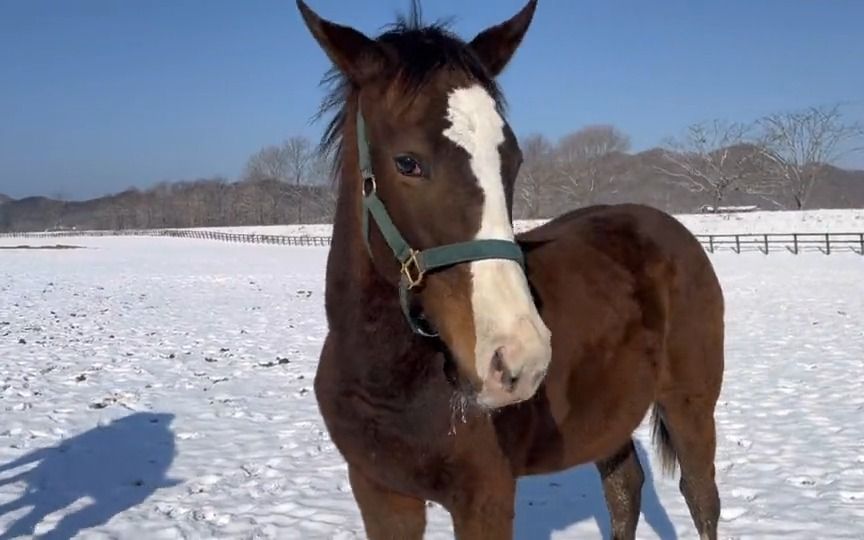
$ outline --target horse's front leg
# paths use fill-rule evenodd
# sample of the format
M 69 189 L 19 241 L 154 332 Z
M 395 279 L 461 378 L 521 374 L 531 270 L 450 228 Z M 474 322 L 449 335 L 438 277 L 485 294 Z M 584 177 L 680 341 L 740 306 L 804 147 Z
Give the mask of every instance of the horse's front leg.
M 612 534 L 613 540 L 634 540 L 640 514 L 641 492 L 644 481 L 644 474 L 632 438 L 615 454 L 596 463 L 602 480 L 604 495 L 611 518 Z
M 462 492 L 457 494 L 456 499 L 448 508 L 453 519 L 455 538 L 459 540 L 512 540 L 513 530 L 516 482 L 512 476 L 508 474 L 504 477 L 500 477 L 491 482 L 485 482 L 478 485 L 464 488 Z
M 360 509 L 367 538 L 371 540 L 422 540 L 426 525 L 426 512 L 425 501 L 400 494 L 379 486 L 354 467 L 349 465 L 349 479 L 355 499 Z

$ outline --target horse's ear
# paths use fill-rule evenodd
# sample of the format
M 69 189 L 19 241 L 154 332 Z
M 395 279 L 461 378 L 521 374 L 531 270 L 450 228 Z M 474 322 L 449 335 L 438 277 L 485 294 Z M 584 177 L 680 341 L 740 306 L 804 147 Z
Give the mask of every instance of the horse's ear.
M 303 0 L 297 0 L 297 6 L 307 26 L 316 40 L 332 62 L 355 84 L 361 84 L 370 78 L 380 67 L 384 57 L 376 42 L 353 28 L 333 23 L 322 18 L 309 8 Z
M 518 13 L 513 17 L 505 22 L 491 27 L 478 34 L 469 44 L 493 76 L 497 77 L 504 69 L 520 44 L 532 20 L 538 0 L 529 0 L 528 4 Z

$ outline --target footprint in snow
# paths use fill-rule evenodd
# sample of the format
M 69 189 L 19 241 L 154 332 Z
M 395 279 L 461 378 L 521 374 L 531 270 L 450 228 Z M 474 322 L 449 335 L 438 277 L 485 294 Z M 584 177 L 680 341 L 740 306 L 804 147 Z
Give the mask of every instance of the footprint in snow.
M 864 491 L 841 491 L 837 493 L 841 500 L 847 503 L 861 504 L 864 503 Z
M 742 499 L 749 502 L 757 499 L 761 492 L 759 490 L 748 488 L 733 488 L 730 493 L 731 493 L 732 497 Z
M 733 521 L 741 517 L 747 513 L 747 509 L 742 507 L 726 507 L 721 510 L 721 521 Z
M 786 479 L 786 483 L 791 485 L 802 486 L 812 486 L 816 485 L 816 481 L 812 478 L 804 476 L 796 476 L 794 477 L 790 477 Z

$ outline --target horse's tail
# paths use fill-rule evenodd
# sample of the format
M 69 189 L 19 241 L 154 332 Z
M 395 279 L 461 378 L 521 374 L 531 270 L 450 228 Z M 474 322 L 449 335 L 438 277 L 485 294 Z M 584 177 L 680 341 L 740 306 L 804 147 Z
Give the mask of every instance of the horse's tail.
M 676 470 L 678 460 L 677 453 L 672 443 L 671 435 L 664 419 L 662 407 L 658 403 L 654 403 L 652 410 L 651 420 L 652 428 L 652 442 L 659 458 L 662 472 L 666 475 L 673 475 Z

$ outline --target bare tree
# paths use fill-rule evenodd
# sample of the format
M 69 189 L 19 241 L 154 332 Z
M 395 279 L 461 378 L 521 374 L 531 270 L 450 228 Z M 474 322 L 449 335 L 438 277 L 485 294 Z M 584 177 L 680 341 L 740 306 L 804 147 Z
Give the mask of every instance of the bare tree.
M 303 215 L 304 211 L 304 193 L 300 188 L 302 184 L 307 183 L 310 179 L 310 172 L 309 167 L 314 158 L 314 149 L 310 140 L 304 137 L 299 136 L 295 136 L 288 139 L 283 145 L 284 151 L 288 165 L 288 171 L 296 192 L 296 223 L 303 223 L 304 219 Z
M 308 138 L 301 136 L 292 136 L 278 146 L 267 146 L 252 156 L 247 163 L 243 178 L 247 181 L 275 181 L 290 184 L 296 188 L 292 191 L 283 191 L 283 196 L 292 198 L 295 204 L 296 222 L 304 222 L 304 199 L 300 186 L 312 183 L 317 154 L 313 145 Z M 281 199 L 271 203 L 277 205 L 283 203 Z
M 720 206 L 730 191 L 742 191 L 752 194 L 769 193 L 772 188 L 769 176 L 753 170 L 758 163 L 759 148 L 748 142 L 751 126 L 739 123 L 714 120 L 692 124 L 680 139 L 668 140 L 663 151 L 664 160 L 670 165 L 656 167 L 659 171 L 673 178 L 681 180 L 692 191 L 709 193 L 714 210 Z
M 335 211 L 336 189 L 329 181 L 331 168 L 329 158 L 317 151 L 309 150 L 309 161 L 306 167 L 306 179 L 304 188 L 298 192 L 297 196 L 302 198 L 307 209 L 306 216 L 315 219 L 331 219 Z
M 573 133 L 566 135 L 558 142 L 559 152 L 567 161 L 582 161 L 603 156 L 615 152 L 627 152 L 630 147 L 630 140 L 628 136 L 613 126 L 602 124 L 586 126 Z
M 243 177 L 245 181 L 255 182 L 267 180 L 273 180 L 287 182 L 289 177 L 288 162 L 283 146 L 267 146 L 251 156 L 247 162 Z
M 312 157 L 307 167 L 308 173 L 308 184 L 318 186 L 322 186 L 331 184 L 332 165 L 332 156 L 323 154 L 317 151 L 311 152 Z
M 555 161 L 557 165 L 556 188 L 569 199 L 590 203 L 597 189 L 598 185 L 612 181 L 612 177 L 601 177 L 603 160 L 606 156 L 618 152 L 626 152 L 630 147 L 629 137 L 611 125 L 590 125 L 563 137 L 559 142 L 555 151 Z
M 839 105 L 812 107 L 797 111 L 773 114 L 760 119 L 757 123 L 761 129 L 760 148 L 774 166 L 778 178 L 783 182 L 790 193 L 798 209 L 803 209 L 807 204 L 820 175 L 822 166 L 835 164 L 844 155 L 862 150 L 861 141 L 864 131 L 860 123 L 845 123 Z
M 318 185 L 311 187 L 309 193 L 306 195 L 310 202 L 309 207 L 314 216 L 324 222 L 331 222 L 335 214 L 336 205 L 338 198 L 338 185 L 324 184 L 326 185 Z
M 535 134 L 527 137 L 521 143 L 523 162 L 517 179 L 514 206 L 515 212 L 519 217 L 527 219 L 536 219 L 541 217 L 544 199 L 548 192 L 555 174 L 553 159 L 553 146 L 543 135 Z
M 282 147 L 286 162 L 289 181 L 297 187 L 304 183 L 308 183 L 310 174 L 310 167 L 315 157 L 315 153 L 313 145 L 308 138 L 301 136 L 293 136 L 284 142 Z

